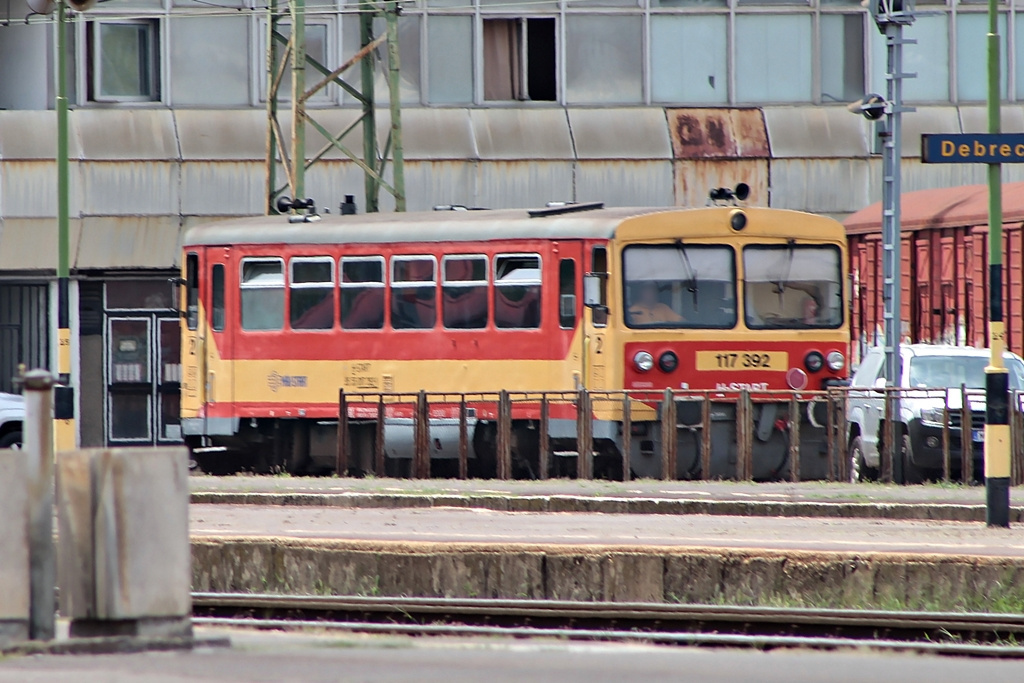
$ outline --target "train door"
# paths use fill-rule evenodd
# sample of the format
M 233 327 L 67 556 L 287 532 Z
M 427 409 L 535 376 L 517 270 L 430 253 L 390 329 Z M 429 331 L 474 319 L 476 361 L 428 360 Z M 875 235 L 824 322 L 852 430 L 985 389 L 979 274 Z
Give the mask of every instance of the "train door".
M 589 274 L 595 277 L 599 285 L 598 304 L 588 306 L 584 319 L 583 355 L 584 359 L 583 377 L 584 387 L 591 389 L 605 389 L 607 363 L 606 336 L 609 312 L 608 281 L 608 257 L 607 248 L 602 245 L 591 247 L 589 255 Z
M 581 300 L 581 286 L 584 261 L 582 243 L 560 243 L 555 253 L 558 260 L 558 306 L 559 328 L 567 334 L 571 334 L 570 344 L 564 356 L 569 364 L 572 375 L 572 389 L 577 389 L 582 385 L 583 347 L 583 335 L 574 333 L 580 323 L 579 314 Z M 564 334 L 559 337 L 565 339 Z
M 190 252 L 186 256 L 182 274 L 183 280 L 183 304 L 181 308 L 185 324 L 181 329 L 182 369 L 182 376 L 180 405 L 182 418 L 188 420 L 200 419 L 199 430 L 189 430 L 190 433 L 206 434 L 205 415 L 205 401 L 206 381 L 204 331 L 200 326 L 201 319 L 199 306 L 200 296 L 200 255 L 195 252 Z

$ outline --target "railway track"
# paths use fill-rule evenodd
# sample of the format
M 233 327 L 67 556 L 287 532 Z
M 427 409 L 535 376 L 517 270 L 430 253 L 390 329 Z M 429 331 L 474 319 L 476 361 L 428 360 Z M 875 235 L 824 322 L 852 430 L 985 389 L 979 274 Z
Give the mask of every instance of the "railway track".
M 286 629 L 337 629 L 355 632 L 419 635 L 500 635 L 523 638 L 551 638 L 759 648 L 799 647 L 823 649 L 869 648 L 957 655 L 1024 658 L 1024 614 L 905 612 L 638 603 L 603 603 L 570 601 L 301 596 L 213 593 L 197 593 L 193 595 L 194 622 L 199 625 Z

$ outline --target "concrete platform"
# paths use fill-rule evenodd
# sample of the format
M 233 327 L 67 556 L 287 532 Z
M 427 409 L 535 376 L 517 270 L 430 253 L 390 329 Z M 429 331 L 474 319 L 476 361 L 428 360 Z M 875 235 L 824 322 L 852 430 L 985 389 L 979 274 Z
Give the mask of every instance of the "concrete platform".
M 639 514 L 701 514 L 780 517 L 795 516 L 984 521 L 984 489 L 953 484 L 914 486 L 820 482 L 792 483 L 763 483 L 708 481 L 691 482 L 642 480 L 630 482 L 567 480 L 530 481 L 303 478 L 258 476 L 213 477 L 194 475 L 190 478 L 192 503 L 223 504 L 321 506 L 352 508 L 415 508 L 450 507 L 529 512 L 593 512 Z M 1011 491 L 1011 522 L 1024 522 L 1024 489 Z
M 380 509 L 192 504 L 193 590 L 389 595 L 806 605 L 864 608 L 1007 611 L 1024 612 L 1024 528 L 990 529 L 979 523 L 961 522 L 749 517 L 697 515 L 608 515 L 588 513 L 515 513 L 476 509 Z

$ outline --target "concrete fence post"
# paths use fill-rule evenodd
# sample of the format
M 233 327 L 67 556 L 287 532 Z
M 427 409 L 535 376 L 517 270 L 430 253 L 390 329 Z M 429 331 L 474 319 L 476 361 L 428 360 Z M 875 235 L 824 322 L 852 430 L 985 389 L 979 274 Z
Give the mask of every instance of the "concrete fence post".
M 54 488 L 53 394 L 54 377 L 46 370 L 32 370 L 24 376 L 24 392 L 26 404 L 25 428 L 23 434 L 23 441 L 28 499 L 30 589 L 30 614 L 29 635 L 32 640 L 52 640 L 55 636 L 55 611 L 56 559 L 53 538 Z

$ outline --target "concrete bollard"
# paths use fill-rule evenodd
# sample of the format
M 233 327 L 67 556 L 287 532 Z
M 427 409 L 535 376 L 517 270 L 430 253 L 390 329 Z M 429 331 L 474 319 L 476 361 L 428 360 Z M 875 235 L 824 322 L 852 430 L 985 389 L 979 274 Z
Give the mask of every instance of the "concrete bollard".
M 61 453 L 58 457 L 59 582 L 61 614 L 71 619 L 71 636 L 113 636 L 183 637 L 191 635 L 191 576 L 188 525 L 188 453 L 186 448 L 157 448 L 92 449 Z
M 10 641 L 23 641 L 29 639 L 30 589 L 27 494 L 26 488 L 25 452 L 18 450 L 0 450 L 0 543 L 0 646 Z
M 55 636 L 56 621 L 55 608 L 56 564 L 53 539 L 54 474 L 53 395 L 54 377 L 46 370 L 32 370 L 24 375 L 25 417 L 23 447 L 27 501 L 30 583 L 30 614 L 29 637 L 34 640 L 52 640 Z

